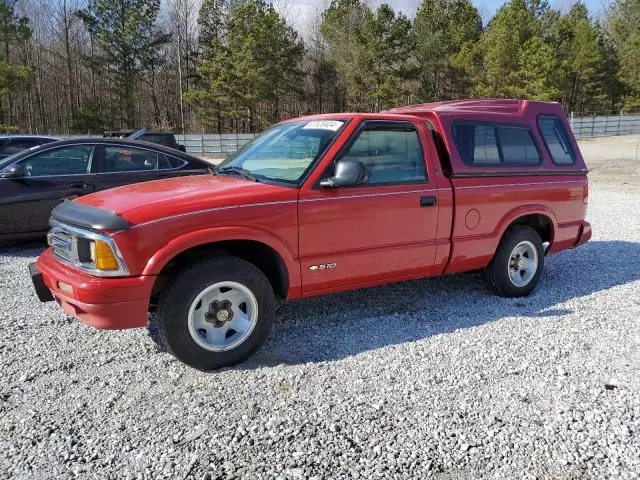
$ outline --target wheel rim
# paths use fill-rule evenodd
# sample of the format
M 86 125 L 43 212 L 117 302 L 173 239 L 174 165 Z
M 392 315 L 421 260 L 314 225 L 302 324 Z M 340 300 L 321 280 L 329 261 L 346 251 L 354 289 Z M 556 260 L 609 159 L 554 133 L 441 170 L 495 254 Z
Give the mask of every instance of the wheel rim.
M 202 290 L 191 304 L 188 316 L 188 326 L 191 337 L 202 348 L 211 351 L 226 351 L 237 347 L 247 339 L 255 327 L 258 316 L 258 303 L 253 293 L 245 286 L 236 282 L 226 281 L 216 283 Z
M 529 284 L 536 274 L 538 267 L 538 253 L 534 244 L 529 241 L 521 241 L 512 251 L 508 263 L 508 270 L 510 279 L 514 286 L 519 287 L 523 287 Z

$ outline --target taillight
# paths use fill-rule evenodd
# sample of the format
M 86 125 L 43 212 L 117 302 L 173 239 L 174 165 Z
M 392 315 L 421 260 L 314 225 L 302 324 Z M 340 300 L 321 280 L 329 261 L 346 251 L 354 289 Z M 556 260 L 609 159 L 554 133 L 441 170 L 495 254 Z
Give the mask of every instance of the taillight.
M 583 186 L 583 202 L 584 204 L 588 204 L 589 189 L 588 182 Z

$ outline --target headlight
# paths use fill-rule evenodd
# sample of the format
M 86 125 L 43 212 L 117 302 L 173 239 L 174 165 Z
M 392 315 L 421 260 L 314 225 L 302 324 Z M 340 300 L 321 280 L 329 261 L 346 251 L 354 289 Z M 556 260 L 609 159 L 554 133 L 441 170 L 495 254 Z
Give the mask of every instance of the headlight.
M 117 246 L 111 237 L 96 232 L 81 229 L 57 222 L 53 222 L 51 230 L 48 235 L 48 241 L 54 256 L 62 262 L 68 264 L 97 276 L 124 276 L 129 274 Z

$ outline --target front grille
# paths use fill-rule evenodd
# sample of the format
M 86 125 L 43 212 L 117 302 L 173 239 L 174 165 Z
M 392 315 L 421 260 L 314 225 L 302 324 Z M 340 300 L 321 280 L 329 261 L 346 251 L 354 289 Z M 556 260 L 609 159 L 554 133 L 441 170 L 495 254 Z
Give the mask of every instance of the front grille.
M 73 242 L 73 237 L 71 233 L 64 230 L 62 227 L 57 226 L 52 228 L 48 235 L 49 239 L 49 243 L 52 248 L 53 255 L 60 258 L 68 261 L 72 261 L 74 257 L 73 252 L 74 247 Z
M 52 255 L 61 262 L 81 270 L 95 276 L 103 277 L 116 276 L 127 276 L 129 273 L 116 244 L 114 240 L 107 235 L 97 232 L 83 229 L 68 225 L 54 220 L 51 223 L 51 228 L 47 236 L 48 242 L 51 248 Z M 98 240 L 107 244 L 116 257 L 119 269 L 103 271 L 97 269 L 94 262 L 91 257 L 91 244 Z

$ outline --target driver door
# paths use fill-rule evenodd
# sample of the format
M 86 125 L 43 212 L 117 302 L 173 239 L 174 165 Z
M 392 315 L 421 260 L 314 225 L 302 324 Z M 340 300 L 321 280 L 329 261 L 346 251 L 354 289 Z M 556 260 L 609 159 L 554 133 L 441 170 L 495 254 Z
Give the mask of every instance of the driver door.
M 91 171 L 93 158 L 94 146 L 85 144 L 74 144 L 38 151 L 16 162 L 24 168 L 25 175 L 21 178 L 8 178 L 0 179 L 0 234 L 17 234 L 35 232 L 45 232 L 49 227 L 49 218 L 52 209 L 66 199 L 71 199 L 90 193 L 94 190 L 94 175 Z
M 363 162 L 369 176 L 365 184 L 324 189 L 318 185 L 301 190 L 299 201 L 299 237 L 302 284 L 303 294 L 319 293 L 349 286 L 365 286 L 399 279 L 429 276 L 433 267 L 436 248 L 437 192 L 429 177 L 423 145 L 427 145 L 423 125 L 405 121 L 363 121 L 323 176 L 325 178 L 333 175 L 335 162 L 345 158 Z

